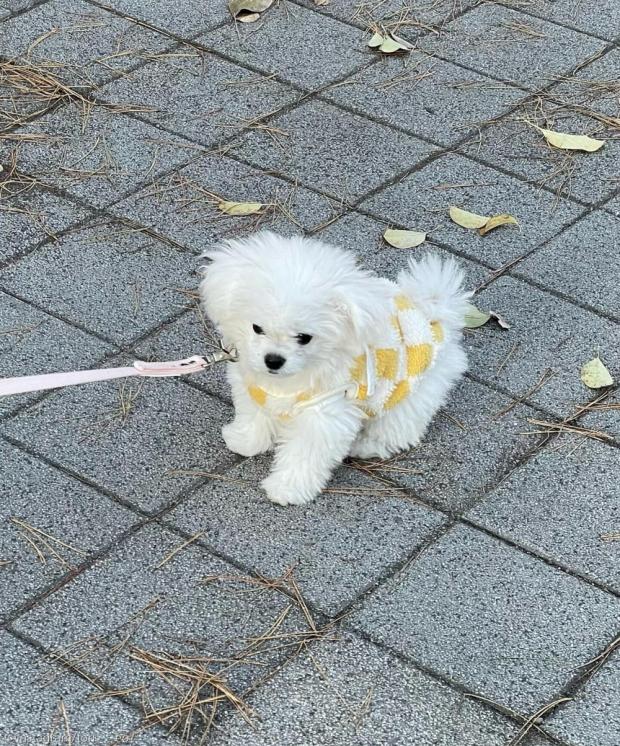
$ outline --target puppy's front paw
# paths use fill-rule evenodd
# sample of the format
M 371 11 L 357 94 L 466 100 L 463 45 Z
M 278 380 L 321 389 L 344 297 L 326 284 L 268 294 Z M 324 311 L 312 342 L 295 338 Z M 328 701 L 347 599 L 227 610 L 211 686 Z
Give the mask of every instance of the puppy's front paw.
M 222 428 L 222 436 L 228 448 L 232 451 L 243 456 L 250 457 L 266 451 L 271 447 L 271 438 L 269 432 L 263 432 L 251 426 L 240 426 L 234 421 Z
M 271 474 L 262 481 L 261 485 L 270 501 L 284 506 L 289 505 L 303 505 L 312 501 L 316 496 L 313 490 L 294 483 L 293 479 L 289 480 L 285 479 L 279 474 Z
M 392 454 L 385 446 L 367 438 L 358 438 L 353 444 L 350 449 L 349 456 L 362 459 L 386 459 Z

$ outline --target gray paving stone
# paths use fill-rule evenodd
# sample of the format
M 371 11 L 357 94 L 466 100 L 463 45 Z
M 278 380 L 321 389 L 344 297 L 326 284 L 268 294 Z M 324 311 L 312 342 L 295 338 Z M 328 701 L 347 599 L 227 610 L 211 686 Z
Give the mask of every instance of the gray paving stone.
M 75 567 L 79 565 L 138 520 L 137 516 L 89 487 L 67 476 L 5 443 L 0 442 L 0 455 L 3 477 L 0 487 L 0 519 L 3 537 L 0 561 L 11 563 L 0 568 L 0 614 L 5 615 L 29 600 Z M 73 547 L 76 551 L 41 536 L 37 536 L 15 523 L 14 519 L 24 522 L 36 530 L 40 530 Z M 39 558 L 29 539 L 33 541 L 42 554 Z
M 136 65 L 148 55 L 159 52 L 173 44 L 172 40 L 81 0 L 51 0 L 34 8 L 29 12 L 5 21 L 0 41 L 0 54 L 10 58 L 20 57 L 36 67 L 43 67 L 46 72 L 73 86 L 91 88 Z
M 25 11 L 46 0 L 1 0 L 0 5 L 0 19 L 4 19 L 16 13 Z
M 620 455 L 616 449 L 590 440 L 576 448 L 574 440 L 567 438 L 552 450 L 544 450 L 499 485 L 488 498 L 467 515 L 472 520 L 534 552 L 605 585 L 620 592 L 620 553 L 617 546 L 601 537 L 620 526 Z
M 264 228 L 288 235 L 306 231 L 330 219 L 342 209 L 339 203 L 219 154 L 211 154 L 203 157 L 188 166 L 161 179 L 111 208 L 113 212 L 139 222 L 195 251 L 204 252 L 220 240 L 237 236 Z M 261 214 L 242 217 L 224 215 L 217 207 L 218 199 L 246 202 L 261 202 L 266 205 Z
M 553 76 L 571 71 L 579 64 L 605 47 L 605 42 L 548 22 L 516 12 L 502 5 L 484 3 L 448 24 L 440 36 L 429 35 L 419 44 L 422 49 L 487 75 L 534 90 L 548 84 Z
M 458 512 L 465 510 L 478 500 L 519 462 L 521 458 L 536 445 L 536 439 L 521 434 L 532 427 L 527 425 L 526 418 L 535 414 L 528 407 L 516 407 L 499 420 L 497 414 L 510 405 L 510 399 L 482 385 L 465 379 L 452 393 L 444 409 L 434 419 L 427 434 L 420 445 L 403 454 L 397 461 L 372 469 L 377 473 L 413 490 L 423 498 L 448 510 Z M 475 366 L 469 366 L 473 374 L 477 373 Z
M 374 55 L 367 46 L 366 37 L 362 32 L 350 26 L 285 0 L 273 7 L 257 29 L 254 24 L 230 24 L 197 39 L 199 43 L 268 74 L 275 74 L 291 83 L 309 90 L 315 90 L 349 74 L 362 65 L 373 60 Z
M 21 744 L 65 743 L 82 744 L 94 743 L 105 744 L 130 742 L 136 746 L 163 746 L 172 742 L 163 731 L 142 730 L 138 713 L 114 698 L 92 700 L 97 690 L 78 677 L 50 664 L 32 648 L 3 630 L 0 634 L 0 662 L 3 673 L 11 683 L 0 691 L 0 704 L 3 714 L 0 724 L 0 737 L 6 746 L 17 746 Z
M 554 206 L 558 198 L 570 197 L 586 204 L 595 204 L 611 195 L 617 188 L 618 144 L 612 139 L 614 130 L 589 117 L 575 114 L 569 106 L 561 104 L 544 103 L 520 107 L 507 119 L 492 123 L 476 137 L 461 146 L 460 151 L 518 175 L 539 186 L 543 186 L 552 193 L 538 190 L 539 198 L 546 205 Z M 593 153 L 559 150 L 548 145 L 544 137 L 534 127 L 527 125 L 528 120 L 542 127 L 572 134 L 582 134 L 609 141 L 598 151 Z
M 214 328 L 196 305 L 179 319 L 168 324 L 143 341 L 136 349 L 139 359 L 160 361 L 181 359 L 195 354 L 202 355 L 214 349 L 213 342 L 218 336 Z M 231 401 L 230 387 L 226 379 L 226 364 L 217 364 L 203 373 L 192 375 L 191 382 L 206 392 L 226 401 Z
M 518 265 L 515 274 L 523 276 L 604 313 L 620 319 L 620 297 L 617 273 L 613 271 L 620 247 L 620 219 L 598 210 L 577 223 L 563 234 Z
M 447 154 L 433 161 L 425 167 L 362 203 L 361 207 L 387 221 L 393 221 L 429 232 L 429 238 L 493 267 L 498 267 L 532 249 L 554 236 L 581 213 L 583 209 L 564 200 L 545 199 L 539 190 L 502 173 L 455 154 Z M 463 228 L 455 224 L 449 217 L 449 207 L 453 205 L 483 215 L 510 213 L 518 220 L 520 226 L 504 226 L 481 237 L 477 231 Z
M 238 152 L 241 157 L 262 168 L 275 170 L 297 179 L 301 183 L 337 196 L 346 202 L 360 197 L 416 164 L 431 154 L 433 148 L 417 139 L 318 101 L 311 101 L 271 120 L 271 124 L 287 134 L 273 137 L 266 131 L 252 131 L 241 137 Z
M 414 51 L 405 58 L 387 58 L 381 63 L 356 73 L 344 83 L 326 91 L 323 96 L 333 102 L 352 107 L 357 111 L 389 124 L 403 128 L 411 133 L 442 145 L 451 145 L 477 130 L 477 123 L 498 117 L 525 95 L 522 90 L 494 81 L 451 64 Z
M 520 10 L 578 30 L 585 33 L 589 33 L 612 41 L 620 35 L 620 8 L 614 0 L 600 0 L 595 3 L 576 3 L 572 0 L 534 0 L 524 3 L 520 0 L 502 0 L 502 4 L 511 5 Z
M 583 425 L 609 434 L 618 442 L 620 442 L 620 394 L 616 391 L 587 414 L 583 418 L 579 423 Z
M 4 262 L 35 247 L 39 243 L 49 239 L 54 240 L 57 233 L 86 218 L 89 214 L 85 209 L 51 193 L 36 189 L 31 189 L 26 186 L 23 191 L 17 189 L 15 195 L 0 197 L 0 217 L 2 224 L 2 234 L 0 238 L 0 262 Z
M 554 374 L 541 388 L 528 396 L 528 401 L 535 403 L 559 417 L 567 417 L 579 405 L 591 398 L 591 392 L 580 380 L 579 375 L 582 365 L 599 354 L 613 372 L 620 371 L 620 332 L 617 325 L 543 291 L 509 277 L 501 277 L 476 297 L 477 306 L 501 313 L 512 326 L 508 332 L 490 324 L 475 330 L 467 337 L 470 341 L 470 370 L 477 376 L 491 383 L 505 388 L 516 396 L 522 396 L 540 382 L 546 371 L 551 370 Z
M 251 703 L 260 715 L 260 720 L 253 728 L 233 714 L 224 719 L 213 741 L 214 746 L 271 746 L 279 742 L 292 746 L 323 745 L 354 746 L 376 744 L 414 744 L 418 746 L 478 746 L 505 746 L 518 727 L 501 716 L 386 653 L 348 633 L 344 633 L 337 642 L 321 642 L 288 664 L 252 697 Z
M 213 145 L 230 137 L 256 119 L 271 113 L 296 100 L 301 94 L 274 80 L 260 77 L 256 73 L 207 53 L 198 57 L 194 49 L 186 53 L 164 57 L 141 68 L 135 73 L 105 86 L 100 94 L 107 102 L 119 104 L 139 104 L 152 110 L 140 114 L 141 118 L 205 145 Z
M 189 39 L 194 37 L 199 33 L 215 26 L 231 18 L 227 6 L 216 0 L 178 0 L 172 3 L 167 0 L 149 0 L 148 4 L 141 0 L 106 0 L 106 5 L 113 8 L 121 14 L 140 19 L 174 35 Z
M 36 639 L 49 650 L 70 650 L 79 670 L 101 677 L 112 688 L 127 688 L 147 684 L 149 692 L 163 683 L 144 665 L 132 659 L 132 651 L 143 650 L 174 656 L 190 656 L 213 672 L 222 669 L 222 678 L 239 695 L 268 672 L 269 667 L 291 651 L 281 638 L 256 647 L 252 660 L 233 661 L 259 634 L 267 633 L 277 619 L 291 604 L 291 599 L 276 590 L 238 580 L 244 576 L 231 566 L 192 544 L 182 549 L 183 539 L 155 525 L 148 525 L 117 547 L 107 556 L 14 622 L 15 628 Z M 295 606 L 289 611 L 284 624 L 276 633 L 307 633 L 308 624 Z M 180 700 L 188 682 L 178 681 L 181 691 L 167 688 L 155 695 Z M 91 646 L 92 655 L 79 656 L 93 638 L 100 644 Z M 111 648 L 123 638 L 127 641 L 116 657 Z M 163 566 L 158 567 L 167 556 L 180 548 Z
M 46 111 L 48 107 L 48 101 L 38 99 L 34 95 L 20 92 L 15 86 L 10 84 L 9 75 L 4 67 L 0 70 L 0 132 L 4 132 L 18 126 L 29 118 Z
M 15 417 L 4 425 L 4 432 L 25 443 L 31 448 L 148 511 L 157 511 L 188 487 L 196 478 L 172 478 L 167 472 L 179 469 L 208 470 L 231 459 L 220 436 L 221 425 L 232 416 L 224 403 L 213 399 L 178 381 L 155 380 L 139 381 L 133 379 L 124 383 L 113 382 L 68 388 Z
M 180 289 L 196 283 L 191 277 L 197 263 L 191 254 L 179 251 L 161 241 L 115 222 L 106 221 L 74 230 L 0 271 L 0 286 L 77 324 L 87 328 L 118 344 L 126 344 L 149 331 L 180 310 L 186 303 L 186 298 Z
M 428 243 L 412 251 L 393 248 L 382 239 L 383 234 L 390 225 L 361 214 L 351 212 L 343 217 L 331 223 L 315 235 L 322 240 L 342 247 L 356 254 L 362 266 L 392 280 L 396 280 L 398 273 L 407 268 L 409 257 L 432 252 L 444 257 L 454 257 L 450 252 Z M 465 287 L 472 289 L 488 275 L 488 270 L 459 257 L 455 257 L 465 274 Z M 415 229 L 415 225 L 407 226 Z
M 620 195 L 618 195 L 608 203 L 605 206 L 605 210 L 616 216 L 618 218 L 620 218 Z
M 454 529 L 425 552 L 402 573 L 375 593 L 350 620 L 351 624 L 415 661 L 482 695 L 521 713 L 532 712 L 557 694 L 573 676 L 576 667 L 584 664 L 599 652 L 617 630 L 620 600 L 545 564 L 480 532 L 461 526 Z
M 101 106 L 94 107 L 86 120 L 80 107 L 69 106 L 62 108 L 31 123 L 19 131 L 23 138 L 33 136 L 32 140 L 23 140 L 17 152 L 17 163 L 20 171 L 87 201 L 97 207 L 104 207 L 146 184 L 165 171 L 189 161 L 196 156 L 195 146 L 187 141 L 118 112 L 109 111 Z M 0 147 L 0 157 L 8 161 L 12 148 L 10 141 L 5 147 Z
M 334 616 L 380 578 L 393 565 L 404 560 L 435 530 L 445 521 L 443 516 L 412 501 L 398 491 L 373 481 L 346 466 L 339 469 L 325 494 L 308 506 L 287 510 L 270 503 L 257 485 L 268 473 L 273 457 L 267 456 L 251 460 L 225 475 L 223 481 L 208 484 L 171 513 L 167 520 L 188 533 L 205 532 L 201 542 L 259 573 L 271 577 L 280 575 L 293 564 L 305 596 L 317 609 Z
M 439 30 L 457 15 L 474 4 L 478 0 L 433 0 L 427 3 L 413 5 L 406 0 L 386 0 L 380 3 L 374 2 L 359 2 L 359 0 L 342 0 L 322 6 L 314 6 L 314 0 L 299 0 L 304 6 L 316 8 L 320 12 L 333 16 L 366 30 L 373 24 L 382 24 L 388 27 L 399 22 L 398 34 L 406 38 L 413 39 L 434 29 Z
M 593 742 L 600 746 L 616 746 L 620 730 L 620 713 L 617 706 L 617 695 L 620 688 L 620 656 L 616 654 L 610 658 L 604 666 L 575 697 L 575 701 L 556 711 L 545 724 L 545 730 L 573 746 L 590 746 Z
M 87 368 L 112 351 L 111 347 L 81 331 L 7 294 L 0 292 L 0 377 L 9 377 Z M 25 394 L 8 397 L 0 397 L 0 416 L 5 416 L 32 399 L 36 394 Z

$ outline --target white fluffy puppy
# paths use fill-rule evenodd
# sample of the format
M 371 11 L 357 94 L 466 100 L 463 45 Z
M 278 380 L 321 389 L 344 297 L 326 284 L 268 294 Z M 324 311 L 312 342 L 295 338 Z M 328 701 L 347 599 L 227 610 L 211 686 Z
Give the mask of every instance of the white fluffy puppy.
M 228 372 L 235 408 L 235 419 L 222 430 L 228 448 L 248 457 L 276 448 L 273 469 L 262 485 L 271 500 L 281 504 L 304 504 L 316 497 L 327 484 L 334 469 L 347 456 L 384 458 L 420 442 L 432 418 L 467 366 L 460 340 L 468 294 L 462 290 L 462 275 L 455 262 L 428 255 L 401 272 L 396 284 L 359 268 L 352 254 L 312 238 L 285 238 L 266 230 L 248 238 L 228 241 L 204 255 L 210 259 L 200 289 L 205 310 L 221 333 L 225 344 L 237 348 L 239 362 L 229 363 Z

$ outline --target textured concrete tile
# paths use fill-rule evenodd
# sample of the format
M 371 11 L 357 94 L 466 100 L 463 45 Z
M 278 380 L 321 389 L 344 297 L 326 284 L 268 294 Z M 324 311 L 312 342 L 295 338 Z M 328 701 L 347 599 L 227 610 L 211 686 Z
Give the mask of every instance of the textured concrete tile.
M 160 361 L 181 359 L 195 354 L 202 355 L 214 349 L 214 341 L 219 338 L 214 328 L 196 305 L 179 319 L 169 323 L 142 342 L 136 349 L 139 359 Z M 227 401 L 231 400 L 230 387 L 226 379 L 226 363 L 216 365 L 201 373 L 192 375 L 191 382 L 207 392 Z
M 593 678 L 577 694 L 574 701 L 553 713 L 545 723 L 545 729 L 571 746 L 590 746 L 594 743 L 598 746 L 616 746 L 620 729 L 620 711 L 617 704 L 620 687 L 620 656 L 616 653 Z
M 16 13 L 24 11 L 37 5 L 45 0 L 0 0 L 0 19 L 4 19 Z
M 416 258 L 428 252 L 432 252 L 444 257 L 454 257 L 465 273 L 465 288 L 473 288 L 489 274 L 487 270 L 469 261 L 453 255 L 446 250 L 427 243 L 412 251 L 393 248 L 382 239 L 384 232 L 390 225 L 361 214 L 351 212 L 328 226 L 316 234 L 317 238 L 339 246 L 355 253 L 362 266 L 390 279 L 396 280 L 398 273 L 407 268 L 409 258 Z M 415 229 L 415 224 L 410 227 Z
M 188 161 L 196 155 L 193 144 L 128 116 L 108 110 L 101 106 L 94 107 L 87 119 L 78 107 L 68 106 L 51 113 L 21 129 L 20 134 L 34 138 L 21 142 L 17 154 L 17 164 L 20 171 L 81 198 L 98 207 L 104 207 L 152 180 L 163 172 Z M 0 157 L 7 161 L 13 145 L 9 140 L 4 147 L 0 147 Z
M 345 632 L 337 642 L 323 642 L 312 648 L 311 653 L 303 653 L 279 672 L 253 695 L 251 702 L 261 717 L 253 729 L 233 714 L 223 720 L 213 741 L 214 746 L 271 746 L 278 743 L 296 746 L 337 744 L 341 746 L 357 746 L 361 744 L 414 744 L 418 746 L 478 746 L 504 746 L 518 728 L 503 717 L 370 644 Z M 348 710 L 352 717 L 343 716 Z
M 332 481 L 329 490 L 310 505 L 299 508 L 285 509 L 270 503 L 257 485 L 269 472 L 272 456 L 251 460 L 227 474 L 223 481 L 210 482 L 166 518 L 188 533 L 205 532 L 202 542 L 262 575 L 278 576 L 293 564 L 305 596 L 315 607 L 334 616 L 380 578 L 394 564 L 403 561 L 445 520 L 442 515 L 417 504 L 398 491 L 366 478 L 350 468 L 342 467 Z
M 389 58 L 350 77 L 346 82 L 327 91 L 323 96 L 330 101 L 351 107 L 357 111 L 389 124 L 403 128 L 413 134 L 443 145 L 453 144 L 475 131 L 478 123 L 497 117 L 524 96 L 523 91 L 473 73 L 451 64 L 414 51 L 405 58 Z
M 517 266 L 515 274 L 532 280 L 604 313 L 620 319 L 620 294 L 618 290 L 618 273 L 613 271 L 620 248 L 620 218 L 615 218 L 604 212 L 598 211 L 577 223 L 560 237 L 554 240 Z
M 91 367 L 107 353 L 111 352 L 112 348 L 87 334 L 7 294 L 0 292 L 0 377 L 11 377 Z M 0 415 L 6 415 L 33 398 L 35 394 L 26 394 L 0 398 Z
M 509 6 L 513 4 L 516 9 L 521 9 L 528 13 L 575 29 L 582 32 L 599 36 L 612 41 L 620 35 L 620 7 L 615 0 L 599 0 L 595 3 L 576 3 L 572 0 L 533 0 L 525 4 L 517 0 L 502 0 L 502 4 Z
M 267 666 L 284 654 L 273 650 L 283 639 L 257 646 L 252 660 L 234 664 L 233 659 L 259 634 L 266 633 L 292 600 L 276 590 L 241 582 L 239 571 L 193 544 L 182 549 L 183 538 L 150 524 L 117 547 L 103 559 L 18 619 L 13 626 L 36 639 L 49 649 L 64 650 L 78 644 L 71 652 L 80 670 L 99 675 L 114 688 L 127 688 L 150 682 L 161 684 L 146 666 L 136 661 L 131 651 L 142 650 L 162 653 L 169 656 L 194 656 L 195 665 L 201 663 L 214 673 L 222 668 L 222 678 L 239 694 L 268 671 Z M 307 632 L 308 625 L 295 607 L 290 611 L 280 632 Z M 80 647 L 94 637 L 98 642 L 90 656 L 79 657 Z M 116 657 L 110 648 L 121 639 L 127 640 Z M 180 701 L 183 695 L 171 687 L 166 693 Z M 163 566 L 158 567 L 170 554 L 180 548 Z M 185 690 L 188 682 L 179 680 L 180 687 Z
M 531 550 L 620 592 L 620 553 L 617 546 L 601 537 L 620 526 L 620 456 L 618 449 L 589 440 L 575 449 L 575 442 L 567 438 L 563 446 L 553 450 L 544 450 L 499 485 L 485 501 L 468 514 L 469 518 Z
M 158 240 L 115 222 L 110 221 L 80 228 L 66 234 L 53 243 L 47 244 L 0 272 L 0 286 L 119 344 L 125 344 L 149 331 L 183 307 L 187 299 L 178 289 L 195 284 L 190 275 L 195 269 L 195 259 L 191 254 L 179 251 Z
M 459 148 L 461 152 L 481 159 L 490 164 L 507 170 L 539 186 L 543 186 L 550 191 L 536 190 L 540 201 L 552 210 L 559 197 L 570 197 L 587 204 L 594 204 L 611 195 L 617 188 L 618 143 L 612 139 L 613 130 L 595 119 L 577 114 L 567 105 L 546 102 L 538 106 L 521 106 L 507 119 L 493 123 L 470 141 Z M 586 153 L 556 149 L 548 145 L 544 137 L 534 127 L 527 125 L 527 120 L 542 127 L 572 134 L 584 134 L 598 139 L 609 140 L 605 146 L 595 153 Z
M 306 231 L 330 218 L 342 208 L 338 202 L 284 181 L 269 174 L 220 155 L 212 154 L 203 157 L 181 170 L 163 178 L 133 196 L 114 206 L 111 211 L 141 223 L 193 250 L 203 252 L 222 239 L 235 237 L 264 228 L 288 235 Z M 218 199 L 246 202 L 263 202 L 265 206 L 261 214 L 239 217 L 226 215 L 217 209 Z
M 585 415 L 579 423 L 583 425 L 612 435 L 615 440 L 620 442 L 620 393 L 616 391 Z M 617 381 L 620 371 L 617 367 L 614 372 Z
M 65 389 L 9 421 L 4 427 L 4 432 L 27 444 L 33 449 L 149 511 L 156 511 L 172 500 L 194 479 L 169 477 L 168 471 L 179 469 L 195 469 L 208 470 L 229 458 L 220 434 L 221 425 L 231 417 L 227 406 L 178 381 L 153 380 L 139 381 L 133 379 L 126 383 L 111 382 Z
M 20 57 L 38 68 L 43 67 L 46 72 L 73 86 L 90 87 L 97 85 L 134 66 L 148 55 L 159 52 L 173 44 L 172 40 L 82 0 L 51 0 L 36 7 L 29 12 L 5 21 L 0 41 L 0 54 L 10 58 Z
M 620 52 L 617 48 L 613 48 L 603 55 L 598 57 L 570 76 L 564 76 L 550 89 L 549 94 L 560 103 L 613 117 L 618 115 L 618 90 L 620 86 L 618 79 L 618 71 L 620 67 Z M 616 29 L 620 35 L 620 19 Z M 618 13 L 620 18 L 620 7 Z
M 605 47 L 605 42 L 530 16 L 516 12 L 504 6 L 485 3 L 475 8 L 448 24 L 440 36 L 429 35 L 419 44 L 424 50 L 471 68 L 481 73 L 534 90 L 549 83 L 553 76 L 568 72 L 580 63 Z
M 614 215 L 618 218 L 620 218 L 620 196 L 617 196 L 605 205 L 605 210 L 610 213 Z
M 0 219 L 2 223 L 2 233 L 0 237 L 0 262 L 3 262 L 34 247 L 47 239 L 54 239 L 57 233 L 86 218 L 88 214 L 86 210 L 62 198 L 45 191 L 30 189 L 18 190 L 16 195 L 0 199 Z
M 240 138 L 238 153 L 245 159 L 260 167 L 280 171 L 304 184 L 340 197 L 344 202 L 360 197 L 430 155 L 434 148 L 419 140 L 318 101 L 312 101 L 272 120 L 272 124 L 286 134 L 273 137 L 267 132 L 253 131 Z
M 5 745 L 56 743 L 91 744 L 131 743 L 137 746 L 162 746 L 179 741 L 168 739 L 163 731 L 141 729 L 139 713 L 114 698 L 91 699 L 98 691 L 81 678 L 58 666 L 53 666 L 33 649 L 6 632 L 0 632 L 0 667 L 10 685 L 0 689 L 0 705 L 3 715 L 0 725 L 0 737 Z
M 112 540 L 116 536 L 138 520 L 137 516 L 89 487 L 67 476 L 5 443 L 0 443 L 0 460 L 2 464 L 3 479 L 0 485 L 0 522 L 2 526 L 3 538 L 0 560 L 11 563 L 0 569 L 0 614 L 4 615 L 26 602 Z M 36 529 L 54 537 L 58 542 L 34 533 Z M 35 544 L 41 553 L 40 558 L 29 539 Z M 25 522 L 33 531 L 16 521 Z
M 522 396 L 540 382 L 547 369 L 554 373 L 541 388 L 528 396 L 528 400 L 541 406 L 559 417 L 569 416 L 578 405 L 591 398 L 591 393 L 579 379 L 581 366 L 599 353 L 611 371 L 620 372 L 620 332 L 617 325 L 523 282 L 507 277 L 502 277 L 475 297 L 478 307 L 493 310 L 503 315 L 512 326 L 507 331 L 490 324 L 475 330 L 469 335 L 470 369 L 476 376 L 507 389 L 516 396 Z
M 386 220 L 412 226 L 428 232 L 430 238 L 494 267 L 498 267 L 532 249 L 555 235 L 580 213 L 583 209 L 564 200 L 542 199 L 540 190 L 499 172 L 457 155 L 449 154 L 435 160 L 423 168 L 364 202 L 361 207 Z M 511 226 L 502 227 L 482 237 L 477 231 L 464 229 L 450 220 L 448 212 L 452 204 L 484 216 L 510 212 L 519 222 L 519 227 Z
M 350 620 L 351 624 L 417 662 L 484 696 L 522 713 L 531 712 L 552 698 L 572 678 L 577 667 L 584 664 L 599 652 L 617 630 L 620 600 L 545 564 L 480 532 L 462 526 L 454 529 L 425 552 L 401 574 L 374 594 Z
M 141 0 L 106 0 L 106 4 L 121 13 L 150 23 L 156 27 L 183 38 L 190 38 L 231 18 L 227 6 L 216 0 L 177 0 L 172 3 L 168 0 L 150 0 L 146 3 Z
M 372 24 L 383 24 L 389 26 L 397 22 L 403 23 L 398 28 L 399 35 L 408 38 L 414 38 L 433 29 L 439 29 L 468 7 L 474 4 L 477 0 L 434 0 L 431 2 L 413 5 L 407 0 L 386 0 L 380 3 L 374 2 L 359 2 L 359 0 L 342 0 L 316 8 L 313 0 L 300 0 L 305 6 L 315 8 L 320 12 L 333 16 L 366 30 Z
M 400 456 L 398 460 L 385 466 L 374 467 L 376 473 L 412 489 L 423 498 L 452 511 L 461 512 L 469 507 L 499 481 L 535 445 L 536 440 L 521 434 L 530 428 L 525 419 L 534 414 L 528 407 L 518 406 L 500 419 L 496 416 L 512 403 L 509 398 L 473 381 L 464 380 L 452 393 L 444 409 L 435 418 L 421 444 Z M 473 374 L 478 373 L 474 366 L 470 366 Z
M 233 58 L 240 63 L 249 65 L 267 74 L 276 74 L 287 81 L 309 90 L 316 90 L 348 74 L 373 59 L 373 52 L 367 47 L 366 34 L 350 26 L 285 0 L 270 10 L 267 22 L 254 29 L 252 24 L 239 24 L 237 29 L 233 23 L 201 37 L 196 41 L 214 50 Z
M 140 105 L 152 110 L 141 113 L 140 117 L 205 145 L 212 145 L 230 137 L 257 118 L 268 114 L 297 99 L 300 94 L 284 85 L 209 54 L 197 56 L 195 49 L 154 61 L 132 74 L 105 86 L 101 91 L 101 97 L 112 103 Z

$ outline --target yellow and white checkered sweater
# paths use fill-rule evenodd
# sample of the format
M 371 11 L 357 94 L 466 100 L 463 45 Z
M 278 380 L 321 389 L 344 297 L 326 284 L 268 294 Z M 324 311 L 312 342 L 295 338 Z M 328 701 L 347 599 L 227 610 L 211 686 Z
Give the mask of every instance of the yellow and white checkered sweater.
M 369 417 L 378 416 L 398 405 L 414 390 L 419 376 L 434 364 L 438 347 L 444 340 L 443 329 L 438 321 L 429 321 L 404 294 L 398 293 L 393 297 L 390 323 L 384 331 L 385 339 L 381 347 L 375 346 L 356 358 L 350 372 L 351 379 L 346 391 L 340 391 L 341 395 L 347 394 Z M 277 397 L 258 386 L 250 384 L 246 387 L 250 396 L 260 407 L 267 407 L 281 419 L 288 419 L 300 409 L 325 400 L 332 392 L 314 391 L 304 391 L 284 397 Z

